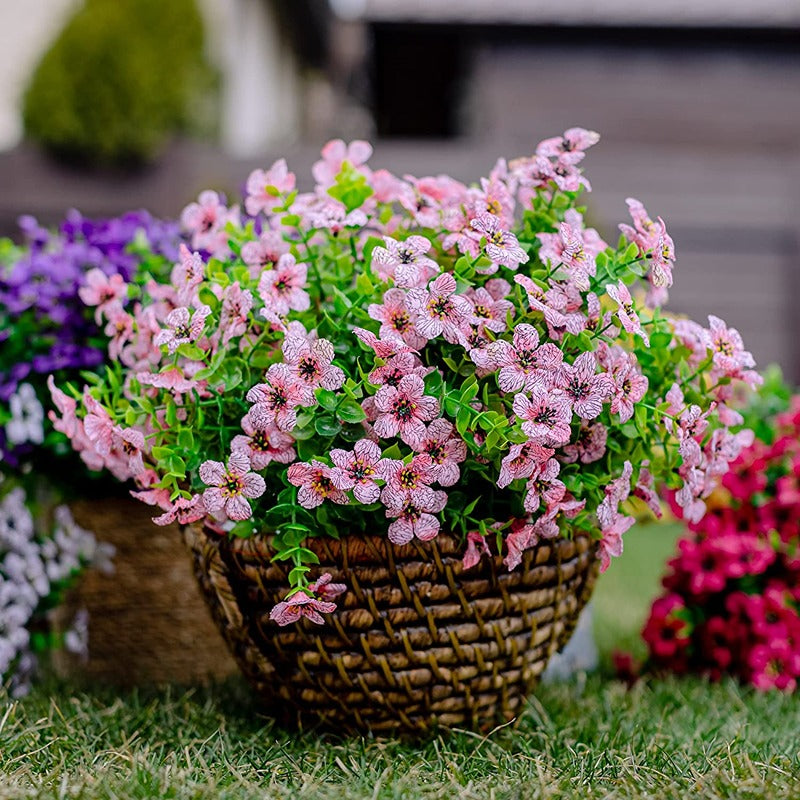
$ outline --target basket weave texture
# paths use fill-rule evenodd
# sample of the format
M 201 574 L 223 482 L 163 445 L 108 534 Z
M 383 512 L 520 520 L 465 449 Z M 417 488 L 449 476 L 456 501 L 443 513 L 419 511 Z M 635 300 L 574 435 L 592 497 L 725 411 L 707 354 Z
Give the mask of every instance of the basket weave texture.
M 434 541 L 395 546 L 384 536 L 346 536 L 337 541 L 324 536 L 306 541 L 320 559 L 319 572 L 330 572 L 334 581 L 346 583 L 349 591 L 338 599 L 338 608 L 321 627 L 305 620 L 282 629 L 269 619 L 269 612 L 288 590 L 287 565 L 270 562 L 274 552 L 266 535 L 240 539 L 222 537 L 197 525 L 185 529 L 186 540 L 194 556 L 196 574 L 219 627 L 243 673 L 271 713 L 289 725 L 317 724 L 343 732 L 419 735 L 444 726 L 483 729 L 515 717 L 553 653 L 565 646 L 593 589 L 598 569 L 595 544 L 587 534 L 540 543 L 525 554 L 522 565 L 509 574 L 500 557 L 483 558 L 477 567 L 464 571 L 461 564 L 462 544 L 456 537 L 442 533 Z
M 52 654 L 56 672 L 65 677 L 126 687 L 177 682 L 187 684 L 222 678 L 235 673 L 236 666 L 223 644 L 194 578 L 191 560 L 188 556 L 177 525 L 160 528 L 152 523 L 153 510 L 130 498 L 110 497 L 74 502 L 71 507 L 75 522 L 95 533 L 99 541 L 111 543 L 116 549 L 113 574 L 107 575 L 92 569 L 87 572 L 51 621 L 57 630 L 67 628 L 77 608 L 85 608 L 89 613 L 89 653 L 86 662 L 63 650 Z

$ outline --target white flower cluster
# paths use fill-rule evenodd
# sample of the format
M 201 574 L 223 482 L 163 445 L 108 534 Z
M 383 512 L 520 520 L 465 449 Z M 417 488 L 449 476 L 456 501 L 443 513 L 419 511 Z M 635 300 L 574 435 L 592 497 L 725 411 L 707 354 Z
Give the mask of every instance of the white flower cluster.
M 19 445 L 28 442 L 35 444 L 41 444 L 44 439 L 44 410 L 36 395 L 34 388 L 29 384 L 25 383 L 20 385 L 17 392 L 10 397 L 9 404 L 11 418 L 6 425 L 6 435 L 8 442 L 12 445 Z
M 37 535 L 33 517 L 26 503 L 24 489 L 14 488 L 0 502 L 0 678 L 13 667 L 15 672 L 11 677 L 11 691 L 16 696 L 26 692 L 37 661 L 30 650 L 29 623 L 43 600 L 88 564 L 104 570 L 111 570 L 112 546 L 98 544 L 93 534 L 76 524 L 67 506 L 62 505 L 55 508 L 52 535 L 41 539 Z M 86 650 L 86 621 L 82 617 L 64 639 L 68 649 Z

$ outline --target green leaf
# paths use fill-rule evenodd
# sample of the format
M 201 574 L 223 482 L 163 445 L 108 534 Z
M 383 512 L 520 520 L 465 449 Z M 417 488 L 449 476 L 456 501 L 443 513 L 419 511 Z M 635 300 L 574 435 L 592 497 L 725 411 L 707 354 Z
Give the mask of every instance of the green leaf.
M 298 548 L 297 553 L 300 560 L 304 563 L 319 564 L 319 559 L 317 555 L 312 551 L 306 548 Z
M 205 357 L 205 351 L 193 344 L 182 344 L 178 349 L 178 354 L 185 357 L 190 360 L 195 361 L 203 361 Z
M 180 457 L 176 455 L 173 455 L 167 459 L 168 474 L 180 479 L 184 478 L 186 474 L 186 465 L 184 460 Z
M 310 571 L 310 567 L 302 565 L 297 565 L 288 573 L 288 580 L 291 585 L 296 585 L 300 584 L 305 575 Z
M 639 246 L 634 242 L 630 243 L 622 256 L 622 262 L 630 262 L 638 258 L 639 254 Z
M 342 402 L 337 409 L 337 416 L 346 423 L 355 424 L 360 422 L 366 419 L 366 414 L 361 407 L 356 401 L 348 399 Z
M 634 419 L 636 427 L 643 436 L 647 436 L 647 429 L 648 409 L 642 405 L 636 405 L 634 413 Z
M 187 428 L 181 428 L 178 432 L 177 440 L 178 444 L 182 449 L 191 451 L 194 447 L 194 436 L 191 430 Z
M 315 418 L 314 425 L 316 432 L 322 436 L 329 437 L 336 436 L 341 430 L 341 425 L 338 420 L 328 416 L 319 416 Z
M 359 293 L 364 296 L 371 296 L 374 290 L 374 286 L 372 282 L 366 274 L 362 272 L 356 280 L 356 288 Z
M 331 412 L 335 411 L 339 401 L 339 399 L 333 391 L 322 388 L 316 390 L 315 394 L 320 405 L 326 410 Z

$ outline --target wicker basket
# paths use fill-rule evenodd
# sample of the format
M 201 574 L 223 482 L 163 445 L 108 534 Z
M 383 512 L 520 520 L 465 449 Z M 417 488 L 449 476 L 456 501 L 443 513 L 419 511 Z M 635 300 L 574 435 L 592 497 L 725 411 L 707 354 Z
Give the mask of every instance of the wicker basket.
M 61 676 L 126 686 L 172 682 L 195 683 L 232 674 L 237 669 L 222 641 L 199 591 L 177 526 L 159 528 L 152 523 L 153 510 L 130 498 L 117 497 L 95 500 L 81 500 L 70 505 L 77 524 L 94 532 L 99 540 L 115 545 L 114 573 L 110 575 L 91 570 L 82 579 L 54 620 L 55 626 L 62 629 L 69 625 L 76 609 L 85 608 L 89 613 L 89 653 L 86 662 L 61 650 L 54 654 L 54 667 Z
M 433 542 L 394 546 L 384 537 L 315 538 L 307 545 L 319 555 L 320 568 L 350 587 L 324 627 L 306 621 L 281 629 L 269 620 L 269 611 L 288 589 L 286 566 L 270 562 L 273 554 L 268 538 L 229 539 L 193 525 L 184 532 L 194 556 L 196 574 L 218 624 L 239 665 L 263 702 L 286 724 L 320 724 L 343 732 L 423 734 L 439 726 L 483 729 L 514 718 L 554 652 L 565 645 L 594 586 L 597 573 L 596 549 L 589 535 L 544 542 L 527 552 L 522 565 L 509 574 L 499 558 L 484 559 L 470 571 L 462 571 L 460 541 L 442 533 Z

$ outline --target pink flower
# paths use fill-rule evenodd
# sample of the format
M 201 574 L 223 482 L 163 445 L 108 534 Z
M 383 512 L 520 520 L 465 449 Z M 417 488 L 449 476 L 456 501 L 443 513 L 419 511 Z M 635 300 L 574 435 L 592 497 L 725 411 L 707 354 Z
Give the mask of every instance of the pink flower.
M 649 278 L 656 288 L 667 288 L 671 286 L 673 281 L 672 276 L 673 263 L 675 259 L 675 249 L 673 241 L 667 232 L 664 222 L 659 216 L 658 220 L 659 224 L 658 235 L 653 253 Z
M 398 460 L 385 459 L 381 476 L 385 481 L 385 486 L 381 494 L 381 500 L 387 507 L 398 507 L 408 500 L 418 504 L 423 502 L 431 490 L 429 484 L 435 480 L 435 469 L 431 460 L 427 454 L 416 454 L 408 464 Z
M 114 424 L 106 410 L 87 390 L 83 396 L 83 403 L 87 412 L 83 420 L 83 426 L 86 436 L 96 452 L 106 458 L 110 453 L 113 446 Z
M 254 424 L 265 428 L 273 421 L 281 431 L 290 431 L 296 424 L 296 407 L 303 405 L 309 405 L 314 402 L 313 397 L 309 399 L 307 391 L 287 364 L 273 364 L 267 371 L 265 383 L 254 386 L 247 393 L 247 401 L 254 404 L 249 413 Z
M 467 350 L 469 357 L 478 368 L 476 372 L 478 377 L 483 377 L 494 371 L 495 367 L 490 351 L 491 342 L 488 338 L 485 328 L 481 325 L 470 325 L 469 328 L 459 329 L 458 343 Z
M 321 599 L 331 601 L 347 591 L 347 585 L 339 583 L 332 583 L 332 577 L 330 573 L 324 573 L 314 582 L 308 585 L 308 590 Z
M 93 268 L 85 274 L 85 285 L 78 289 L 79 297 L 86 306 L 97 306 L 95 313 L 95 321 L 101 325 L 101 318 L 103 313 L 108 313 L 112 308 L 122 309 L 122 299 L 126 297 L 127 285 L 121 275 L 115 274 L 109 277 L 98 268 Z
M 648 468 L 650 462 L 646 460 L 641 463 L 637 484 L 633 490 L 633 494 L 644 502 L 650 509 L 657 518 L 661 518 L 663 514 L 658 495 L 655 490 L 653 477 Z
M 242 419 L 241 423 L 244 434 L 235 436 L 231 444 L 231 450 L 243 450 L 247 455 L 254 470 L 263 470 L 274 461 L 280 463 L 289 463 L 295 459 L 294 439 L 274 424 L 266 423 L 262 419 L 259 425 L 249 412 Z
M 359 327 L 354 327 L 353 332 L 357 338 L 370 348 L 378 358 L 387 359 L 398 354 L 404 353 L 417 352 L 411 347 L 402 340 L 398 338 L 380 339 L 372 332 Z
M 539 143 L 536 149 L 538 155 L 550 157 L 556 157 L 564 153 L 571 153 L 584 151 L 598 142 L 600 138 L 599 133 L 578 127 L 574 127 L 565 131 L 562 136 L 546 139 Z
M 601 413 L 603 401 L 607 399 L 613 388 L 613 384 L 609 376 L 605 374 L 596 374 L 596 356 L 590 352 L 585 352 L 576 358 L 572 365 L 563 364 L 557 379 L 557 385 L 563 389 L 572 406 L 575 413 L 583 419 L 593 419 Z
M 431 242 L 423 236 L 413 235 L 400 243 L 388 236 L 384 237 L 386 247 L 376 246 L 372 252 L 372 264 L 382 281 L 394 280 L 398 287 L 424 287 L 433 276 L 440 272 L 440 268 L 433 259 L 425 255 L 431 248 Z
M 513 411 L 522 422 L 522 430 L 530 440 L 548 446 L 561 445 L 569 441 L 571 434 L 572 409 L 569 401 L 563 395 L 540 385 L 535 385 L 530 389 L 531 399 L 523 394 L 516 394 L 513 403 Z
M 406 500 L 399 505 L 388 507 L 386 511 L 386 517 L 396 519 L 388 528 L 388 539 L 396 545 L 404 545 L 411 541 L 415 536 L 422 541 L 428 541 L 436 537 L 440 528 L 439 520 L 432 515 L 443 510 L 448 499 L 444 492 L 429 490 L 416 501 Z
M 752 671 L 752 683 L 758 689 L 763 690 L 776 689 L 787 692 L 793 692 L 797 685 L 797 678 L 800 674 L 800 654 L 788 641 L 772 640 L 768 643 L 755 645 L 749 653 L 749 666 Z
M 119 360 L 125 347 L 134 337 L 134 318 L 119 307 L 109 307 L 108 312 L 108 321 L 103 332 L 109 337 L 108 352 L 112 360 Z
M 411 347 L 417 349 L 425 345 L 426 339 L 415 330 L 413 318 L 406 304 L 406 294 L 402 289 L 392 288 L 387 290 L 383 296 L 383 304 L 369 304 L 368 311 L 370 317 L 382 323 L 379 334 L 382 338 L 401 338 Z
M 513 302 L 504 299 L 510 292 L 510 285 L 502 279 L 491 279 L 486 286 L 468 290 L 463 296 L 471 303 L 473 323 L 480 325 L 487 329 L 496 333 L 504 331 L 507 326 L 506 319 L 509 312 L 513 317 L 514 311 Z
M 462 561 L 462 569 L 467 570 L 472 568 L 480 562 L 482 555 L 492 557 L 485 537 L 477 531 L 470 531 L 467 535 L 467 546 Z
M 483 213 L 471 221 L 471 227 L 476 231 L 486 240 L 485 251 L 487 256 L 494 265 L 502 265 L 515 271 L 520 264 L 526 263 L 529 259 L 528 254 L 521 248 L 515 235 L 509 231 L 502 229 L 500 219 L 492 214 Z
M 239 521 L 252 517 L 252 511 L 247 498 L 253 499 L 262 495 L 266 489 L 265 480 L 259 475 L 250 471 L 251 467 L 249 458 L 245 452 L 237 450 L 231 453 L 227 462 L 227 468 L 223 463 L 209 460 L 202 463 L 199 469 L 200 479 L 210 487 L 203 492 L 203 499 L 206 509 L 211 512 L 223 510 L 229 519 Z
M 289 481 L 295 486 L 299 487 L 298 498 L 300 505 L 306 508 L 314 508 L 320 505 L 327 499 L 341 505 L 347 504 L 349 500 L 346 493 L 337 487 L 334 481 L 336 474 L 333 469 L 313 459 L 310 463 L 303 462 L 291 464 L 287 473 Z
M 355 168 L 362 167 L 361 172 L 369 172 L 364 166 L 372 154 L 372 147 L 367 141 L 355 140 L 348 145 L 341 139 L 330 140 L 321 150 L 322 159 L 313 164 L 312 173 L 315 180 L 322 187 L 332 186 L 345 161 Z
M 62 415 L 59 417 L 53 409 L 48 412 L 48 416 L 53 424 L 54 429 L 62 433 L 71 440 L 76 434 L 79 422 L 76 415 L 77 405 L 77 401 L 66 394 L 56 387 L 54 379 L 51 374 L 47 379 L 47 385 L 54 403 L 58 411 Z
M 158 506 L 167 512 L 174 511 L 173 504 L 170 499 L 171 491 L 165 488 L 155 488 L 155 484 L 160 482 L 159 477 L 155 471 L 151 469 L 147 469 L 135 476 L 134 481 L 141 491 L 130 491 L 130 495 L 141 502 L 151 506 Z
M 198 340 L 204 331 L 206 319 L 211 312 L 209 306 L 201 305 L 190 315 L 189 309 L 185 307 L 177 308 L 169 313 L 165 321 L 168 327 L 159 332 L 153 340 L 155 345 L 160 346 L 167 345 L 169 353 L 173 354 L 183 344 L 189 344 Z
M 263 269 L 277 264 L 281 256 L 289 252 L 289 246 L 279 231 L 267 230 L 262 233 L 257 241 L 249 241 L 242 246 L 241 255 L 244 262 L 253 269 L 249 270 L 252 278 L 257 278 Z
M 607 429 L 602 423 L 590 423 L 582 421 L 577 438 L 574 443 L 566 445 L 563 449 L 562 460 L 566 463 L 573 463 L 577 461 L 586 464 L 599 460 L 606 453 Z
M 489 345 L 488 351 L 491 360 L 495 366 L 500 368 L 498 376 L 498 385 L 503 392 L 517 391 L 524 387 L 528 388 L 537 383 L 548 383 L 556 377 L 556 371 L 561 365 L 563 356 L 561 351 L 556 345 L 549 343 L 539 346 L 539 334 L 532 325 L 521 323 L 514 328 L 513 345 L 501 339 Z
M 559 502 L 564 496 L 566 489 L 564 483 L 557 478 L 560 471 L 560 464 L 556 459 L 550 458 L 542 465 L 538 465 L 526 486 L 526 494 L 524 500 L 524 507 L 527 512 L 532 513 L 538 510 L 542 500 L 545 504 L 545 515 L 549 517 L 552 506 Z
M 558 234 L 550 233 L 542 233 L 536 234 L 542 243 L 539 253 L 539 259 L 553 267 L 561 265 L 567 268 L 570 281 L 579 289 L 583 291 L 588 291 L 590 287 L 590 277 L 595 275 L 596 269 L 594 257 L 587 249 L 580 231 L 565 222 L 560 225 Z
M 325 621 L 321 614 L 334 612 L 337 604 L 315 598 L 301 590 L 292 594 L 290 598 L 277 604 L 270 612 L 270 619 L 282 626 L 286 626 L 296 622 L 304 617 L 314 623 L 322 625 Z
M 413 446 L 424 439 L 426 432 L 424 422 L 431 420 L 437 415 L 439 408 L 438 402 L 435 398 L 424 395 L 424 381 L 417 375 L 408 375 L 401 380 L 397 387 L 384 385 L 375 396 L 375 406 L 380 415 L 376 420 L 374 426 L 375 433 L 380 437 L 386 439 L 399 435 L 404 442 Z
M 348 213 L 346 207 L 341 203 L 329 197 L 321 197 L 306 209 L 305 221 L 309 227 L 329 231 L 334 237 L 347 228 L 359 228 L 365 226 L 368 218 L 362 209 L 355 209 Z
M 330 451 L 330 457 L 335 466 L 330 477 L 335 487 L 344 491 L 352 490 L 355 498 L 359 503 L 370 504 L 378 501 L 380 489 L 375 481 L 382 476 L 389 463 L 387 459 L 383 459 L 380 447 L 375 443 L 367 439 L 363 439 L 355 443 L 353 451 L 334 449 Z
M 332 345 L 327 339 L 317 339 L 313 341 L 298 336 L 287 336 L 284 340 L 282 349 L 286 363 L 291 369 L 298 382 L 306 391 L 308 404 L 313 402 L 314 389 L 323 388 L 332 391 L 338 390 L 345 382 L 344 372 L 332 363 L 335 353 Z
M 174 395 L 181 395 L 191 391 L 198 387 L 198 382 L 185 376 L 177 366 L 158 373 L 140 372 L 136 373 L 136 380 L 142 385 L 149 385 L 154 387 L 168 390 Z
M 604 573 L 610 565 L 611 558 L 621 556 L 623 551 L 623 543 L 622 536 L 635 522 L 635 518 L 615 513 L 601 530 L 602 536 L 598 548 L 601 564 L 600 569 Z
M 627 422 L 633 416 L 635 404 L 642 400 L 646 393 L 648 386 L 648 378 L 640 373 L 633 362 L 629 362 L 615 369 L 611 374 L 613 382 L 613 391 L 611 401 L 611 414 L 619 414 L 621 423 Z
M 627 198 L 626 202 L 634 224 L 633 228 L 626 224 L 620 224 L 619 228 L 626 239 L 637 244 L 641 253 L 654 249 L 658 243 L 659 230 L 655 222 L 651 219 L 642 203 L 634 198 Z
M 145 445 L 145 437 L 141 431 L 128 427 L 115 426 L 113 431 L 114 441 L 114 449 L 120 451 L 123 457 L 126 469 L 131 477 L 135 477 L 145 471 L 142 455 Z
M 203 498 L 198 494 L 194 494 L 190 499 L 179 497 L 166 512 L 154 518 L 153 521 L 156 525 L 163 526 L 169 525 L 175 522 L 181 525 L 189 525 L 201 519 L 206 515 L 207 511 L 204 505 Z
M 649 338 L 643 329 L 638 316 L 634 308 L 632 298 L 626 285 L 620 280 L 617 286 L 612 284 L 606 286 L 606 291 L 609 297 L 618 304 L 617 316 L 624 329 L 629 332 L 640 335 L 645 345 L 649 347 Z
M 503 459 L 501 463 L 501 470 L 497 482 L 498 488 L 505 488 L 514 480 L 522 478 L 530 478 L 538 468 L 547 462 L 554 454 L 554 450 L 543 446 L 541 444 L 529 441 L 522 444 L 511 445 L 509 452 Z
M 473 196 L 468 205 L 468 212 L 471 217 L 475 217 L 482 213 L 487 213 L 498 217 L 503 227 L 512 227 L 514 220 L 514 197 L 506 182 L 509 178 L 504 160 L 500 159 L 489 179 L 481 178 L 481 186 L 480 190 L 475 189 L 469 190 Z M 500 176 L 502 171 L 505 171 L 505 176 Z
M 714 365 L 726 372 L 733 373 L 744 367 L 753 367 L 755 363 L 751 354 L 744 350 L 743 342 L 739 332 L 735 329 L 727 327 L 723 320 L 713 315 L 709 315 L 709 329 L 704 332 L 706 346 L 712 351 Z
M 213 191 L 203 191 L 196 202 L 189 204 L 183 211 L 181 215 L 181 223 L 183 227 L 192 237 L 191 246 L 196 250 L 206 250 L 214 254 L 218 254 L 227 251 L 227 237 L 224 228 L 228 221 L 234 222 L 238 221 L 238 212 L 234 209 L 228 209 L 221 200 L 218 194 Z
M 458 480 L 460 476 L 460 469 L 458 464 L 467 458 L 467 448 L 465 442 L 455 433 L 453 425 L 445 419 L 439 418 L 429 423 L 425 437 L 414 448 L 417 452 L 425 453 L 430 459 L 433 466 L 433 477 L 441 486 L 448 487 L 453 486 Z
M 378 386 L 385 385 L 397 387 L 404 376 L 411 375 L 416 375 L 423 379 L 433 369 L 423 367 L 419 359 L 411 353 L 402 353 L 388 359 L 383 366 L 378 367 L 369 373 L 368 379 L 371 384 Z
M 542 313 L 548 326 L 548 331 L 551 338 L 560 339 L 564 332 L 579 334 L 587 327 L 587 317 L 581 312 L 584 302 L 578 289 L 572 284 L 561 285 L 556 283 L 546 293 L 527 276 L 518 274 L 514 276 L 514 281 L 525 288 L 528 300 L 532 310 Z
M 458 342 L 458 329 L 470 319 L 471 306 L 467 299 L 456 294 L 456 279 L 449 273 L 444 273 L 435 279 L 430 285 L 428 290 L 421 288 L 412 288 L 408 293 L 406 301 L 408 309 L 415 314 L 415 331 L 427 339 L 433 339 L 443 334 L 447 342 L 454 343 Z
M 267 213 L 271 212 L 275 206 L 280 195 L 288 193 L 294 190 L 296 182 L 294 173 L 289 172 L 285 159 L 278 159 L 267 171 L 260 169 L 254 170 L 248 178 L 246 185 L 246 192 L 245 209 L 250 216 L 256 216 L 263 211 Z
M 513 571 L 521 563 L 525 551 L 536 544 L 538 539 L 533 525 L 529 524 L 518 524 L 513 526 L 505 539 L 506 546 L 508 551 L 506 556 L 503 561 L 509 572 Z
M 310 307 L 310 297 L 304 288 L 307 282 L 307 264 L 297 264 L 295 258 L 290 253 L 284 253 L 280 258 L 274 270 L 265 270 L 261 275 L 258 286 L 258 294 L 264 302 L 279 315 L 285 316 L 290 310 L 305 311 Z
M 238 280 L 224 289 L 220 315 L 219 328 L 222 333 L 222 345 L 227 345 L 231 339 L 242 336 L 247 330 L 249 315 L 253 306 L 253 296 L 248 289 L 242 290 Z

